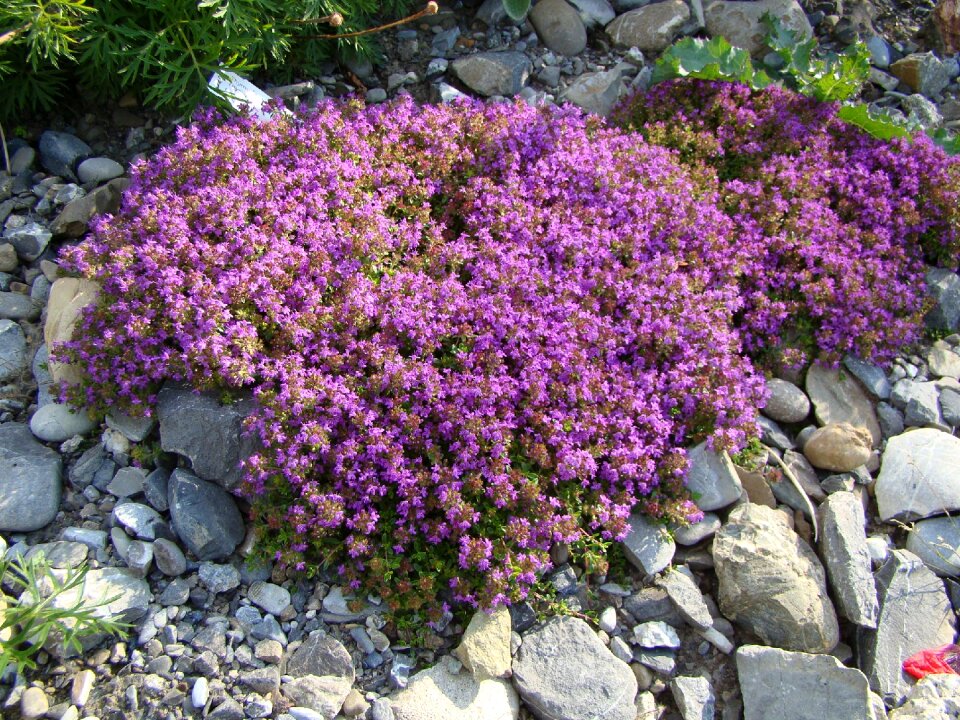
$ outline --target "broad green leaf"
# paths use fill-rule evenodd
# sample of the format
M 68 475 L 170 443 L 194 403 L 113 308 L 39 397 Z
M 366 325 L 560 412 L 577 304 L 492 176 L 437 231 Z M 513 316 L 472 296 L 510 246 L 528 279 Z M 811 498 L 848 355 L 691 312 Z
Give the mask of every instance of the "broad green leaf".
M 910 131 L 898 124 L 888 115 L 880 113 L 871 112 L 867 106 L 862 104 L 841 107 L 837 116 L 844 121 L 859 127 L 871 135 L 880 139 L 888 140 L 895 138 L 908 138 L 912 135 Z
M 515 21 L 519 21 L 523 19 L 530 10 L 531 0 L 502 0 L 502 5 L 508 16 Z

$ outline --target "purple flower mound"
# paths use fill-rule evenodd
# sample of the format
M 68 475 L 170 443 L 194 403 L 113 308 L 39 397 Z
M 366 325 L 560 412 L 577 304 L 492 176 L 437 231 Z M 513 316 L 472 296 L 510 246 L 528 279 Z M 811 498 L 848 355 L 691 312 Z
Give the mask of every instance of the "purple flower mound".
M 207 115 L 152 159 L 136 166 L 119 215 L 99 221 L 91 238 L 63 255 L 68 268 L 103 285 L 99 303 L 84 314 L 78 335 L 59 355 L 82 366 L 88 381 L 72 397 L 95 408 L 148 412 L 164 379 L 227 392 L 250 388 L 258 402 L 251 426 L 262 448 L 246 465 L 246 485 L 263 541 L 277 550 L 277 559 L 302 567 L 318 559 L 339 569 L 347 582 L 380 594 L 395 609 L 426 609 L 435 618 L 445 599 L 489 607 L 521 599 L 548 561 L 551 544 L 623 537 L 632 507 L 677 518 L 697 512 L 684 492 L 685 446 L 708 436 L 717 448 L 740 447 L 752 433 L 763 384 L 742 352 L 733 319 L 742 310 L 732 223 L 720 210 L 715 188 L 691 177 L 671 152 L 570 110 L 532 109 L 524 105 L 423 107 L 402 102 L 374 108 L 328 103 L 308 115 L 260 122 Z
M 722 206 L 736 224 L 734 246 L 743 306 L 736 319 L 747 351 L 756 357 L 799 365 L 810 359 L 834 361 L 849 352 L 884 363 L 905 343 L 917 339 L 924 307 L 924 261 L 955 268 L 960 254 L 960 159 L 949 158 L 922 134 L 911 141 L 881 141 L 838 119 L 836 104 L 821 103 L 776 87 L 759 92 L 731 83 L 684 80 L 660 84 L 649 93 L 628 99 L 615 110 L 614 124 L 640 131 L 650 142 L 674 149 L 695 175 L 719 178 Z

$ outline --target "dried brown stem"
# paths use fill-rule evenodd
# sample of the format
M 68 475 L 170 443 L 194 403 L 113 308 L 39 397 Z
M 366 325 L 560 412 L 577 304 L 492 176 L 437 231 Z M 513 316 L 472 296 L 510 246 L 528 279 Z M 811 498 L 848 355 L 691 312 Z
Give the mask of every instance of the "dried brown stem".
M 428 15 L 432 15 L 437 13 L 439 9 L 437 3 L 431 0 L 424 9 L 412 15 L 402 19 L 376 27 L 365 30 L 339 34 L 332 34 L 310 35 L 303 36 L 304 39 L 341 39 L 361 36 L 378 32 L 411 22 Z

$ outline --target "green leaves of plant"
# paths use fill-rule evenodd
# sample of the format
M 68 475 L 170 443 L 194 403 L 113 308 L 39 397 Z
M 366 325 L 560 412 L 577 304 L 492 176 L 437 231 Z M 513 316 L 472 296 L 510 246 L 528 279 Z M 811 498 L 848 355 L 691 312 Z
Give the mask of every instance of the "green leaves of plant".
M 502 0 L 502 5 L 508 16 L 515 21 L 519 21 L 523 19 L 529 11 L 531 4 L 531 0 Z
M 668 48 L 658 60 L 653 71 L 651 81 L 654 84 L 673 78 L 686 77 L 708 80 L 720 80 L 743 83 L 758 89 L 768 86 L 773 80 L 762 70 L 754 67 L 749 53 L 741 48 L 733 47 L 723 36 L 708 40 L 684 38 Z
M 909 138 L 912 134 L 909 130 L 897 124 L 895 120 L 889 115 L 870 111 L 866 105 L 858 104 L 859 105 L 842 106 L 838 112 L 838 116 L 844 121 L 857 126 L 874 137 L 887 140 L 900 137 Z

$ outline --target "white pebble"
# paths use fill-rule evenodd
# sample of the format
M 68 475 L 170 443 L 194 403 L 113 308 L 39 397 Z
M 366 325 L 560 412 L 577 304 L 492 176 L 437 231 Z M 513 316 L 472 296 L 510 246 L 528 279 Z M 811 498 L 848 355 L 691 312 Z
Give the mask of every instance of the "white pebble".
M 203 708 L 208 700 L 209 694 L 209 689 L 208 680 L 204 677 L 199 677 L 194 684 L 191 695 L 191 700 L 194 708 Z

